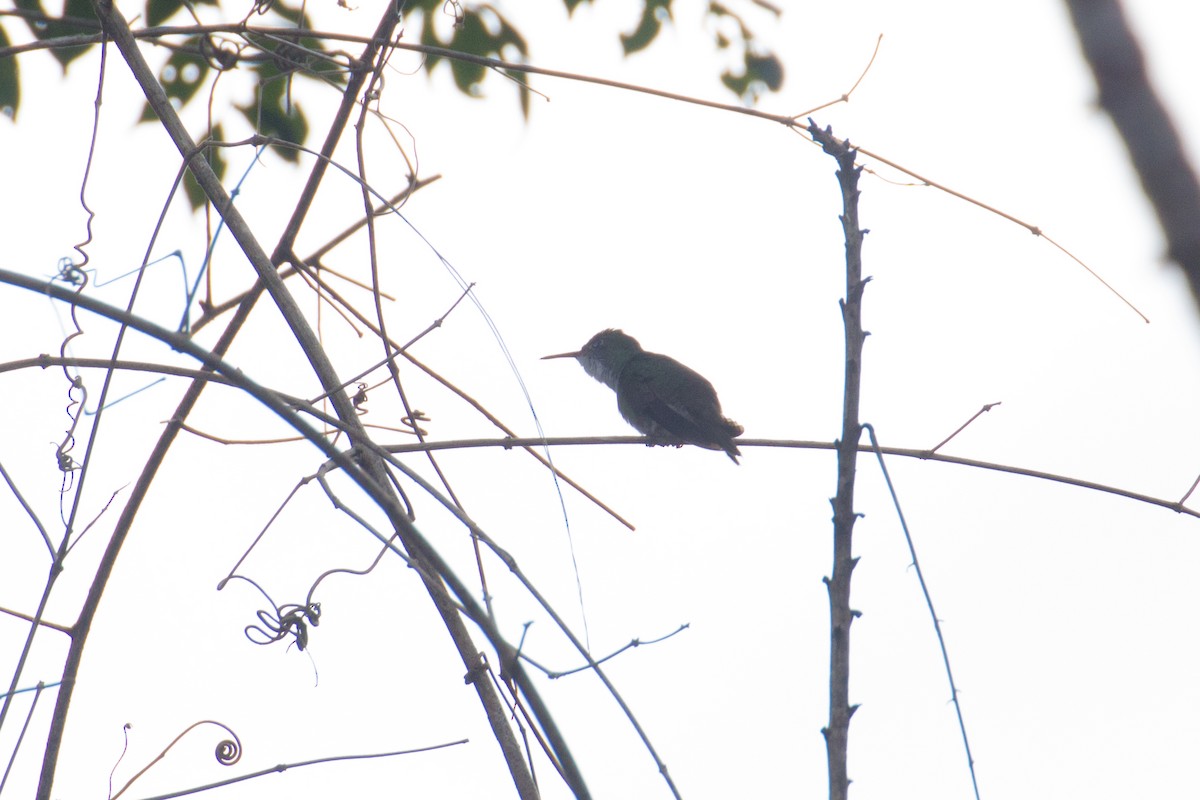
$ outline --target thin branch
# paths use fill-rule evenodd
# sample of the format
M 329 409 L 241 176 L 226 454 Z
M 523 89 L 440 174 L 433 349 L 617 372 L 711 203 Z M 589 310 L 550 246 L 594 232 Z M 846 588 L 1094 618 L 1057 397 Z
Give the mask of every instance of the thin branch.
M 131 35 L 139 39 L 154 39 L 170 36 L 193 36 L 216 33 L 223 33 L 243 36 L 254 34 L 297 40 L 303 38 L 316 38 L 369 45 L 377 45 L 474 64 L 497 70 L 508 70 L 595 84 L 640 93 L 769 120 L 791 127 L 809 111 L 794 115 L 773 114 L 735 104 L 717 102 L 638 85 L 568 71 L 556 70 L 461 52 L 441 47 L 407 42 L 397 39 L 389 41 L 337 32 L 297 28 L 246 25 L 239 23 L 219 24 L 183 26 L 158 26 L 134 30 Z M 96 33 L 42 40 L 34 43 L 0 48 L 0 58 L 32 50 L 82 46 L 96 43 L 101 39 Z
M 883 447 L 885 454 L 1001 472 L 1054 482 L 1122 497 L 1138 502 L 1156 506 L 1200 519 L 1200 511 L 1185 506 L 1182 500 L 1170 500 L 1098 482 L 1023 467 L 935 453 L 927 449 Z M 470 439 L 387 446 L 388 452 L 399 453 L 423 447 L 450 449 L 481 447 L 501 447 L 505 449 L 546 446 L 555 447 L 611 445 L 647 445 L 648 439 L 641 436 L 592 436 L 580 437 Z M 742 437 L 737 440 L 739 447 L 755 447 L 822 450 L 837 450 L 837 443 L 806 440 L 751 438 Z M 859 452 L 872 453 L 872 448 L 867 445 L 859 445 Z
M 29 505 L 0 461 L 0 475 L 8 486 L 10 494 L 16 499 L 39 532 L 48 550 L 51 559 L 55 558 L 55 549 L 45 528 L 35 512 Z M 4 369 L 0 364 L 0 372 Z
M 445 320 L 467 295 L 476 284 L 472 283 L 467 288 L 454 302 L 446 312 L 432 322 L 422 331 L 400 347 L 398 351 L 403 352 L 434 330 L 441 327 Z M 394 364 L 397 353 L 391 353 L 381 360 L 343 381 L 339 389 L 345 389 L 381 367 Z M 328 392 L 325 392 L 307 401 L 313 405 L 328 396 Z M 380 336 L 384 335 L 384 328 L 380 326 Z M 389 381 L 382 381 L 379 385 Z
M 33 623 L 39 626 L 45 627 L 69 635 L 71 632 L 71 627 L 55 623 L 14 610 L 0 606 L 0 613 L 1 613 Z
M 286 279 L 298 273 L 301 264 L 316 263 L 337 246 L 353 235 L 366 224 L 365 219 L 360 219 L 332 238 L 306 258 L 280 270 L 280 277 Z M 243 292 L 221 303 L 203 308 L 203 316 L 194 323 L 191 329 L 194 334 L 224 313 L 238 307 L 246 298 L 249 292 Z M 417 191 L 440 179 L 440 174 L 415 182 L 375 209 L 376 214 L 386 213 Z M 323 270 L 364 289 L 370 289 L 326 266 Z
M 951 692 L 951 700 L 955 709 L 967 760 L 975 798 L 979 800 L 980 795 L 976 773 L 957 687 L 954 680 L 947 647 L 939 619 L 934 607 L 933 601 L 916 553 L 915 546 L 896 491 L 888 470 L 873 427 L 869 423 L 862 426 L 867 432 L 894 505 L 902 531 L 909 549 L 912 564 L 929 611 L 941 652 Z
M 979 417 L 993 408 L 1001 404 L 999 401 L 990 404 L 986 404 L 969 419 L 952 433 L 932 448 L 929 453 L 934 453 L 954 438 L 971 424 Z
M 274 393 L 264 388 L 215 354 L 197 345 L 191 339 L 109 305 L 88 295 L 78 295 L 66 288 L 8 270 L 0 269 L 0 282 L 39 293 L 112 319 L 164 342 L 218 372 L 301 433 L 352 478 L 388 516 L 392 525 L 405 536 L 406 550 L 431 561 L 435 573 L 448 583 L 496 648 L 505 653 L 507 645 L 497 629 L 474 603 L 472 594 L 414 526 L 392 496 L 382 488 L 384 484 L 368 474 L 352 454 L 337 450 L 331 442 L 310 426 Z M 59 732 L 50 734 L 51 751 L 43 762 L 42 782 L 39 787 L 39 800 L 48 800 L 56 762 L 57 748 L 69 703 L 68 679 L 73 682 L 81 652 L 82 631 L 87 632 L 102 589 L 113 568 L 120 542 L 113 540 L 90 591 L 81 622 L 77 622 L 53 724 Z M 568 749 L 535 687 L 518 665 L 514 674 L 552 741 L 558 758 L 569 767 L 573 790 L 580 797 L 589 796 Z M 432 599 L 458 642 L 467 633 L 455 607 L 448 603 L 441 585 L 424 581 Z M 150 484 L 140 477 L 117 525 L 117 531 L 127 531 Z M 179 428 L 170 424 L 149 458 L 144 472 L 157 470 Z M 506 724 L 502 705 L 498 713 L 485 701 L 493 727 Z M 180 408 L 189 410 L 199 397 L 198 389 L 190 389 Z M 488 685 L 476 679 L 478 693 L 483 694 Z M 470 670 L 478 650 L 473 648 L 467 665 Z M 365 437 L 359 439 L 370 450 L 372 443 Z M 612 685 L 605 682 L 628 713 Z M 423 483 L 424 488 L 437 496 L 433 488 Z M 217 346 L 229 346 L 224 339 Z
M 848 103 L 852 94 L 859 86 L 866 77 L 874 63 L 881 47 L 883 34 L 878 35 L 875 47 L 869 60 L 862 73 L 849 90 L 837 98 L 814 107 L 792 117 L 793 123 L 812 114 L 840 103 Z
M 539 723 L 554 747 L 554 756 L 560 763 L 572 789 L 580 800 L 590 797 L 578 773 L 578 769 L 537 689 L 523 669 L 514 649 L 500 633 L 492 616 L 479 606 L 474 594 L 459 578 L 438 552 L 427 545 L 420 533 L 412 529 L 412 538 L 460 602 L 468 617 L 482 628 L 502 659 L 502 677 L 514 679 L 532 706 Z M 512 555 L 502 548 L 457 506 L 420 475 L 389 455 L 388 461 L 469 528 L 471 535 L 488 546 L 503 562 L 576 649 L 593 667 L 596 675 L 625 714 L 675 797 L 680 798 L 678 790 L 647 733 L 613 683 L 593 661 L 588 650 L 537 588 L 520 569 Z M 477 682 L 481 673 L 474 667 L 467 676 L 470 681 Z M 342 469 L 346 469 L 346 458 L 337 462 Z
M 1180 499 L 1178 503 L 1181 507 L 1200 484 L 1200 476 L 1197 476 L 1196 480 L 1192 484 L 1188 490 Z
M 540 670 L 550 679 L 557 679 L 579 673 L 589 671 L 628 650 L 642 646 L 656 644 L 671 638 L 689 628 L 691 623 L 683 623 L 676 630 L 654 639 L 648 640 L 633 639 L 621 647 L 605 656 L 595 659 L 590 663 L 577 667 L 561 671 L 552 670 L 540 664 L 522 651 L 518 651 L 518 657 Z
M 26 718 L 13 744 L 9 761 L 2 776 L 0 776 L 0 794 L 2 794 L 17 758 L 23 744 L 31 722 L 35 717 L 38 704 L 44 690 L 48 685 L 40 681 L 32 689 L 34 696 L 27 710 Z M 26 689 L 21 691 L 31 691 Z
M 281 764 L 229 779 L 170 793 L 145 798 L 141 800 L 166 800 L 198 793 L 275 773 L 281 773 L 289 769 L 298 768 L 319 764 L 343 761 L 381 758 L 408 755 L 465 744 L 469 742 L 469 738 L 455 741 L 411 749 L 371 754 L 359 754 L 340 756 L 330 756 L 298 762 Z
M 201 725 L 214 725 L 226 731 L 232 738 L 221 741 L 215 751 L 219 762 L 224 765 L 231 765 L 241 759 L 242 746 L 239 738 L 230 728 L 222 723 L 211 720 L 201 720 L 190 725 L 175 737 L 161 752 L 122 786 L 110 800 L 116 800 L 138 779 L 166 756 L 169 751 L 187 734 Z
M 397 751 L 369 754 L 360 754 L 337 756 L 329 756 L 297 762 L 280 764 L 236 777 L 170 793 L 144 798 L 144 800 L 166 800 L 198 793 L 275 773 L 281 773 L 289 769 L 305 767 L 319 764 L 346 761 L 383 758 L 415 754 L 469 743 L 469 739 L 461 739 L 455 741 Z
M 1186 506 L 1185 502 L 1200 483 L 1200 476 L 1178 501 L 1161 498 L 1098 482 L 1017 466 L 941 454 L 932 449 L 886 447 L 881 450 L 886 454 L 1002 472 L 1075 486 L 1118 496 L 1200 518 L 1200 512 Z M 473 438 L 386 445 L 382 449 L 394 454 L 427 450 L 443 450 L 476 448 L 527 449 L 546 447 L 591 446 L 621 444 L 647 445 L 646 436 L 522 437 L 513 436 L 502 438 Z M 213 383 L 236 386 L 236 381 L 221 374 L 164 364 L 105 359 L 71 358 L 44 355 L 0 364 L 0 373 L 16 369 L 65 365 L 77 367 L 143 371 L 203 379 Z M 837 445 L 821 441 L 759 438 L 738 438 L 738 446 L 798 449 L 831 450 Z M 632 526 L 567 476 L 559 473 L 560 477 L 632 530 Z M 282 401 L 296 408 L 305 408 L 306 400 L 275 391 L 271 392 Z M 309 409 L 304 409 L 327 422 L 337 422 Z M 212 440 L 232 444 L 201 433 L 193 432 Z M 862 445 L 859 452 L 873 452 L 869 446 Z M 279 441 L 295 441 L 294 436 Z
M 865 148 L 858 147 L 856 151 L 908 175 L 924 184 L 985 210 L 1024 228 L 1034 235 L 1044 240 L 1082 267 L 1145 322 L 1149 323 L 1149 319 L 1129 300 L 1082 260 L 1045 233 L 1039 227 L 1020 219 L 1015 216 L 949 187 L 927 178 L 917 173 Z
M 333 392 L 330 398 L 339 417 L 350 429 L 354 441 L 368 440 L 349 398 L 335 388 L 340 382 L 318 338 L 291 294 L 287 290 L 274 265 L 291 257 L 294 241 L 315 197 L 316 190 L 330 160 L 319 158 L 278 244 L 273 258 L 269 258 L 207 161 L 196 157 L 200 152 L 139 49 L 126 21 L 110 0 L 93 0 L 93 10 L 120 51 L 147 99 L 202 190 L 222 216 L 228 229 L 259 276 L 259 284 L 269 293 L 322 385 Z M 73 639 L 38 789 L 39 800 L 49 800 L 62 734 L 84 641 L 102 592 L 133 516 L 129 512 L 141 503 L 130 502 L 90 590 Z M 503 707 L 485 682 L 476 681 L 477 694 L 487 710 L 494 734 L 505 752 L 509 769 L 522 797 L 533 798 L 537 793 L 503 716 Z M 368 491 L 406 538 L 421 538 L 387 490 L 382 465 L 375 459 L 364 462 L 365 471 L 350 469 L 352 477 Z M 441 585 L 424 582 L 465 664 L 469 669 L 477 651 L 455 609 L 440 602 Z M 332 154 L 362 84 L 363 70 L 355 70 L 326 139 L 325 150 Z M 168 426 L 134 491 L 138 501 L 145 495 L 152 475 L 179 429 Z M 400 20 L 396 9 L 389 5 L 382 16 L 373 41 L 387 42 Z M 193 406 L 199 392 L 188 390 L 181 418 Z M 371 45 L 359 65 L 372 63 L 379 47 Z M 259 295 L 251 294 L 239 309 L 246 313 Z M 246 314 L 241 312 L 232 327 L 238 329 Z M 227 347 L 233 334 L 229 330 L 221 343 Z M 428 546 L 421 541 L 415 552 L 420 553 Z
M 392 453 L 465 447 L 498 446 L 507 449 L 519 445 L 559 478 L 630 530 L 636 530 L 635 526 L 573 479 L 552 465 L 535 448 L 549 444 L 586 444 L 631 441 L 646 442 L 640 437 L 607 439 L 553 439 L 539 438 L 519 439 L 514 435 L 509 439 L 475 439 L 435 442 L 410 445 L 389 445 L 384 448 Z M 90 358 L 69 358 L 45 355 L 0 364 L 0 373 L 14 370 L 64 365 L 73 367 L 137 371 L 184 377 L 237 388 L 237 381 L 218 373 L 160 363 Z M 280 401 L 295 409 L 303 411 L 329 426 L 342 429 L 340 421 L 311 407 L 307 400 L 267 388 Z M 224 445 L 291 443 L 298 437 L 280 437 L 275 439 L 231 440 L 205 433 L 175 419 L 181 430 Z M 404 354 L 410 361 L 469 402 L 481 409 L 474 400 L 417 360 Z M 174 343 L 188 341 L 187 337 L 172 333 L 163 341 L 173 347 Z M 505 432 L 514 433 L 496 418 L 485 411 L 487 418 Z
M 395 48 L 475 64 L 497 70 L 508 70 L 595 84 L 754 117 L 778 123 L 798 131 L 802 129 L 799 120 L 807 115 L 848 99 L 862 78 L 849 91 L 838 98 L 794 115 L 774 114 L 739 105 L 718 102 L 639 85 L 626 83 L 578 73 L 551 69 L 464 53 L 434 46 L 395 41 L 389 45 Z M 1024 228 L 1047 242 L 1082 267 L 1145 322 L 1150 321 L 1139 309 L 1086 263 L 1037 227 L 1003 211 L 923 176 L 865 148 L 857 148 L 859 152 L 907 174 L 923 183 L 988 211 Z M 255 33 L 286 38 L 319 37 L 331 40 L 366 43 L 372 40 L 365 37 L 295 28 L 254 27 L 243 24 L 218 24 L 195 26 L 160 26 L 138 30 L 133 34 L 140 38 L 155 38 L 165 36 L 189 36 L 207 33 L 225 33 L 241 35 Z M 99 41 L 99 35 L 79 35 L 0 49 L 0 58 L 33 49 L 87 45 Z M 1172 241 L 1172 256 L 1182 263 L 1200 263 L 1200 247 L 1181 236 Z M 1184 211 L 1175 216 L 1194 220 L 1200 213 Z M 876 57 L 872 55 L 868 70 Z

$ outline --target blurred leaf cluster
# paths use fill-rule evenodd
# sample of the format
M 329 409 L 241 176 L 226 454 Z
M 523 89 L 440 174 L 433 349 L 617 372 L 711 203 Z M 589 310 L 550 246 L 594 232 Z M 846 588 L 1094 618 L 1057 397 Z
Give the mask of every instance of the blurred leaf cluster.
M 293 100 L 293 87 L 297 79 L 323 82 L 332 87 L 343 87 L 353 59 L 316 34 L 300 0 L 258 0 L 242 22 L 248 26 L 237 34 L 164 32 L 160 37 L 146 36 L 171 51 L 158 76 L 171 103 L 180 109 L 211 93 L 222 74 L 235 70 L 254 75 L 254 99 L 233 106 L 259 134 L 303 146 L 310 129 L 301 104 Z M 414 0 L 405 5 L 406 28 L 420 31 L 420 43 L 471 55 L 522 63 L 529 57 L 529 46 L 519 30 L 496 6 L 488 3 L 463 4 L 455 0 Z M 14 39 L 6 29 L 12 18 L 22 20 L 37 42 L 44 43 L 65 73 L 71 63 L 96 44 L 99 25 L 90 0 L 65 0 L 60 14 L 50 13 L 41 0 L 14 0 L 14 10 L 0 12 L 0 112 L 15 121 L 22 97 L 17 56 L 7 51 Z M 783 81 L 782 65 L 775 54 L 762 50 L 744 15 L 715 0 L 706 7 L 706 22 L 718 50 L 731 53 L 736 66 L 721 73 L 720 82 L 745 102 L 752 103 L 765 91 L 778 91 Z M 643 0 L 633 31 L 618 35 L 624 52 L 629 56 L 650 47 L 672 15 L 672 0 Z M 148 26 L 202 24 L 202 6 L 220 7 L 220 0 L 147 0 L 142 16 Z M 480 97 L 489 67 L 430 53 L 423 64 L 428 72 L 447 61 L 456 87 L 467 96 Z M 734 0 L 748 9 L 776 18 L 781 11 L 765 0 Z M 514 75 L 523 114 L 528 114 L 531 91 L 524 76 Z M 263 18 L 262 26 L 296 29 L 296 36 L 254 31 L 253 18 Z M 203 204 L 204 196 L 188 176 L 187 195 L 195 208 Z M 205 155 L 221 177 L 225 166 L 216 148 Z M 221 119 L 213 120 L 211 107 L 208 124 L 210 137 L 221 139 Z M 589 0 L 562 0 L 570 15 Z M 156 122 L 155 112 L 146 104 L 140 122 Z M 298 150 L 277 148 L 286 160 L 298 160 Z

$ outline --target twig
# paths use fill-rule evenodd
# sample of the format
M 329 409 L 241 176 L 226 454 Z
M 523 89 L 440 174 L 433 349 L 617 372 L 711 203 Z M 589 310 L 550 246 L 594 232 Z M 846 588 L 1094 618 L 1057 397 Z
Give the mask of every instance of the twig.
M 319 262 L 321 258 L 366 225 L 365 219 L 360 219 L 332 238 L 306 258 L 280 271 L 280 276 L 285 279 L 294 275 L 298 272 L 301 265 Z M 246 298 L 249 292 L 243 292 L 221 303 L 204 308 L 202 317 L 193 324 L 191 331 L 195 333 L 224 313 L 237 308 Z M 440 174 L 415 182 L 375 209 L 376 214 L 387 212 L 398 205 L 411 194 L 441 178 Z M 326 271 L 352 284 L 368 290 L 369 288 L 333 269 L 322 267 L 322 271 Z
M 885 447 L 881 450 L 886 454 L 1007 473 L 1069 485 L 1114 495 L 1199 518 L 1200 512 L 1182 504 L 1191 491 L 1180 500 L 1170 500 L 1088 480 L 1023 467 L 935 453 L 926 449 Z M 500 447 L 504 448 L 548 446 L 555 447 L 613 445 L 644 445 L 649 442 L 645 436 L 590 436 L 584 437 L 522 438 L 504 439 L 471 439 L 388 446 L 387 451 L 397 453 L 422 447 L 449 449 L 480 447 Z M 806 440 L 751 438 L 742 437 L 737 440 L 739 448 L 748 447 L 825 450 L 837 450 L 837 443 Z M 858 445 L 859 452 L 873 453 L 872 448 L 866 445 Z M 1194 487 L 1200 485 L 1200 477 Z
M 915 546 L 894 486 L 889 473 L 873 427 L 869 423 L 862 426 L 867 432 L 894 505 L 902 531 L 909 549 L 912 564 L 929 611 L 938 641 L 951 691 L 951 700 L 955 708 L 976 800 L 980 798 L 974 760 L 971 751 L 959 696 L 951 668 L 948 650 L 937 613 L 915 550 Z
M 1200 476 L 1198 476 L 1186 493 L 1182 496 L 1178 502 L 1178 505 L 1182 507 L 1183 503 L 1187 500 L 1200 484 Z
M 929 452 L 934 453 L 965 429 L 980 416 L 995 407 L 1001 404 L 998 400 L 997 402 L 986 404 L 968 420 L 938 444 L 932 448 Z
M 1024 228 L 1034 235 L 1043 239 L 1086 270 L 1091 275 L 1142 319 L 1147 324 L 1150 320 L 1136 306 L 1083 261 L 1036 226 L 1022 220 L 1013 215 L 923 176 L 910 169 L 906 168 L 865 148 L 859 147 L 857 151 L 910 176 L 924 184 L 985 210 Z
M 552 680 L 591 670 L 603 663 L 614 658 L 627 650 L 641 646 L 656 644 L 673 637 L 690 627 L 690 623 L 683 623 L 675 631 L 653 639 L 644 641 L 636 638 L 616 650 L 585 665 L 562 671 L 551 670 L 537 662 L 523 652 L 518 651 L 518 656 L 541 671 Z
M 166 794 L 152 796 L 142 800 L 168 800 L 202 792 L 274 773 L 281 773 L 289 769 L 298 768 L 319 764 L 343 761 L 370 759 L 408 755 L 465 744 L 469 743 L 469 739 L 461 739 L 455 741 L 404 750 L 370 754 L 359 754 L 339 756 L 330 756 L 298 762 L 281 764 L 229 779 Z

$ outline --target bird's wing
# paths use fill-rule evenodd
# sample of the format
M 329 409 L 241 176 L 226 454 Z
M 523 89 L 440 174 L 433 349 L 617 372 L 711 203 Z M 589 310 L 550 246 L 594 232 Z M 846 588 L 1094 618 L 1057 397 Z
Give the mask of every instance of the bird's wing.
M 627 366 L 621 376 L 618 395 L 622 413 L 636 428 L 649 427 L 644 433 L 685 442 L 713 449 L 724 449 L 711 434 L 712 425 L 724 422 L 712 385 L 702 376 L 671 358 L 658 354 L 646 353 Z

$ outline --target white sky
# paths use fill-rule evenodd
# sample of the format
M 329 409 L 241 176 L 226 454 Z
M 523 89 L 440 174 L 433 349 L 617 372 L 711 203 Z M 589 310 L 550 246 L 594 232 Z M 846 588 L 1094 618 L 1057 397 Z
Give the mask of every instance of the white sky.
M 1079 55 L 1062 4 L 1022 1 L 991 13 L 957 2 L 792 4 L 781 23 L 755 25 L 787 65 L 786 90 L 761 108 L 791 115 L 836 97 L 853 85 L 882 32 L 880 57 L 850 102 L 814 116 L 858 144 L 1040 227 L 1116 286 L 1153 321 L 1147 325 L 1058 250 L 1008 222 L 881 168 L 861 181 L 867 287 L 863 417 L 889 446 L 930 448 L 986 403 L 1002 401 L 942 452 L 1038 469 L 1177 500 L 1200 472 L 1197 310 L 1173 265 Z M 841 428 L 843 248 L 833 161 L 802 138 L 769 122 L 568 81 L 536 79 L 532 118 L 521 121 L 513 89 L 491 75 L 483 102 L 458 96 L 444 67 L 430 80 L 402 53 L 384 91 L 384 109 L 410 132 L 423 174 L 444 176 L 405 207 L 406 218 L 469 280 L 504 336 L 548 436 L 628 434 L 611 394 L 570 361 L 539 362 L 616 326 L 704 373 L 748 437 L 831 441 Z M 241 634 L 263 602 L 244 583 L 213 591 L 294 485 L 322 462 L 308 445 L 224 447 L 186 436 L 178 442 L 122 555 L 86 652 L 54 796 L 102 798 L 128 721 L 131 741 L 117 787 L 192 721 L 217 718 L 240 734 L 246 755 L 229 770 L 211 763 L 216 733 L 195 733 L 126 795 L 139 798 L 301 759 L 409 748 L 469 737 L 469 745 L 420 756 L 308 767 L 221 790 L 221 797 L 500 797 L 513 790 L 473 692 L 414 575 L 390 558 L 368 577 L 331 576 L 319 590 L 325 614 L 306 655 L 248 644 Z M 1200 736 L 1195 620 L 1200 520 L 1090 491 L 967 468 L 894 459 L 888 462 L 943 624 L 984 797 L 1185 797 Z M 712 451 L 615 446 L 555 449 L 555 463 L 637 525 L 633 534 L 563 487 L 595 655 L 691 625 L 686 632 L 605 665 L 688 799 L 824 794 L 830 549 L 834 461 L 831 452 L 747 447 L 740 468 Z M 970 781 L 930 620 L 877 468 L 860 461 L 852 655 L 851 777 L 854 798 L 967 798 Z M 47 277 L 85 232 L 78 191 L 87 146 L 98 60 L 94 51 L 74 64 L 65 83 L 46 55 L 23 58 L 26 93 L 18 126 L 2 123 L 4 267 Z M 650 52 L 622 61 L 616 35 L 633 26 L 632 4 L 606 2 L 566 22 L 556 3 L 506 10 L 531 43 L 533 63 L 727 101 L 698 12 L 683 8 Z M 87 202 L 98 212 L 90 254 L 103 281 L 139 264 L 179 160 L 157 128 L 132 126 L 141 105 L 114 48 Z M 505 546 L 577 631 L 582 629 L 567 534 L 553 482 L 524 454 L 473 449 L 438 457 L 473 519 Z M 670 796 L 630 725 L 594 678 L 583 674 L 542 685 L 596 798 Z M 298 602 L 324 569 L 367 566 L 377 547 L 308 484 L 243 568 L 281 602 Z M 67 424 L 61 371 L 3 372 L 4 465 L 53 535 L 59 497 L 52 445 Z M 536 432 L 518 384 L 478 312 L 464 303 L 414 351 L 525 436 Z M 1197 162 L 1196 10 L 1161 1 L 1129 3 L 1156 82 Z M 381 224 L 390 329 L 405 341 L 443 313 L 459 294 L 455 282 L 409 228 L 394 218 Z M 81 516 L 89 520 L 137 471 L 184 387 L 173 380 L 112 408 L 101 437 Z M 48 567 L 44 545 L 14 500 L 0 499 L 0 606 L 32 611 Z M 230 358 L 263 384 L 311 397 L 317 385 L 265 302 Z M 494 558 L 487 573 L 501 624 L 540 663 L 566 670 L 580 660 Z M 19 289 L 1 290 L 0 361 L 57 351 L 62 337 L 51 305 Z M 250 174 L 238 201 L 270 249 L 305 173 L 270 157 Z M 227 438 L 286 436 L 285 427 L 227 389 L 209 388 L 191 424 Z M 495 435 L 492 428 L 410 369 L 407 384 L 435 440 Z M 71 623 L 123 494 L 69 560 L 48 618 Z M 355 186 L 332 176 L 299 247 L 306 253 L 359 216 Z M 464 530 L 420 496 L 417 524 L 470 579 L 473 561 Z M 172 326 L 182 313 L 178 269 L 158 266 L 137 311 Z M 53 696 L 44 697 L 9 783 L 13 798 L 31 795 Z M 381 357 L 325 310 L 321 327 L 346 378 Z M 203 227 L 178 207 L 155 252 L 182 249 L 191 276 L 202 261 Z M 370 135 L 369 176 L 386 195 L 404 184 L 403 162 L 377 126 Z M 58 678 L 66 637 L 40 633 L 21 686 Z M 370 32 L 380 6 L 365 0 L 353 11 L 313 9 L 321 25 Z M 225 234 L 215 277 L 222 299 L 250 281 Z M 106 355 L 112 327 L 88 319 L 76 355 Z M 320 130 L 335 96 L 297 84 L 313 127 Z M 363 239 L 329 257 L 329 266 L 366 276 Z M 0 617 L 6 676 L 26 632 L 19 621 Z M 395 425 L 397 404 L 373 393 L 368 422 Z M 133 341 L 127 356 L 187 363 L 156 345 Z M 18 702 L 0 739 L 8 754 L 27 706 Z M 547 799 L 567 796 L 542 759 L 537 766 Z M 129 279 L 94 291 L 123 306 Z M 236 177 L 252 154 L 231 152 Z

